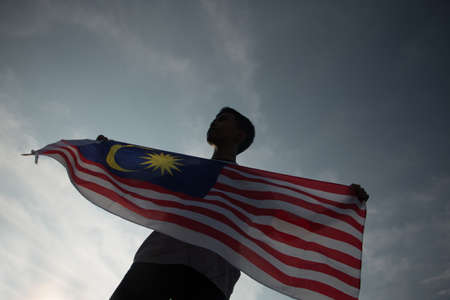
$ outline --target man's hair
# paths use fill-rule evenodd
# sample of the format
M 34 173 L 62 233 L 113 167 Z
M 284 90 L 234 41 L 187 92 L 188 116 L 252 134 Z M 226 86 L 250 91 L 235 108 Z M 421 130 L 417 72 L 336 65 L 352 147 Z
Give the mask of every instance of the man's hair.
M 217 115 L 217 116 L 223 113 L 229 113 L 233 114 L 237 122 L 238 129 L 239 129 L 245 132 L 246 136 L 245 140 L 241 142 L 241 143 L 238 147 L 238 154 L 246 150 L 252 143 L 254 139 L 255 134 L 255 130 L 254 126 L 250 120 L 246 117 L 234 109 L 229 107 L 223 107 Z

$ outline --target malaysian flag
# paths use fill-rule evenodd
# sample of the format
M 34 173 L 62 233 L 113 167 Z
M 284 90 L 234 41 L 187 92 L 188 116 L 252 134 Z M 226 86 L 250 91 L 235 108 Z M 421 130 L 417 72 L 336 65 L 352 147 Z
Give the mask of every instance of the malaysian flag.
M 299 299 L 357 299 L 359 294 L 363 235 L 366 212 L 365 203 L 352 194 L 349 186 L 280 174 L 241 166 L 226 162 L 200 158 L 156 149 L 113 141 L 71 140 L 63 140 L 32 152 L 36 157 L 40 155 L 50 156 L 66 167 L 71 183 L 90 201 L 115 215 L 189 243 L 210 249 L 257 281 L 286 295 Z

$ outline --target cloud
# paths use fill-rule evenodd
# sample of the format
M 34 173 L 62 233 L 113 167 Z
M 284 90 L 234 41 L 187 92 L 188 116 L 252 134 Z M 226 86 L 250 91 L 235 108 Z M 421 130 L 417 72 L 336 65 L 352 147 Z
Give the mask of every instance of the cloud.
M 444 290 L 440 290 L 437 294 L 439 296 L 446 296 L 450 295 L 450 289 L 442 289 Z
M 318 179 L 326 181 L 338 183 L 341 182 L 341 179 L 337 171 L 335 170 L 329 169 L 325 169 L 327 170 L 320 171 L 317 176 Z
M 2 10 L 0 32 L 15 37 L 28 38 L 35 35 L 52 32 L 59 28 L 61 24 L 77 26 L 102 39 L 106 39 L 114 43 L 114 47 L 122 50 L 123 55 L 139 67 L 143 66 L 156 72 L 172 76 L 176 75 L 189 79 L 183 75 L 191 72 L 189 59 L 174 56 L 166 52 L 160 52 L 146 43 L 142 37 L 135 31 L 130 29 L 122 15 L 126 8 L 117 5 L 89 5 L 72 2 L 45 0 L 25 2 L 20 5 L 4 5 Z
M 67 119 L 71 117 L 71 111 L 69 107 L 61 102 L 62 101 L 50 100 L 52 101 L 47 101 L 43 103 L 40 106 L 41 110 L 44 115 L 51 115 L 56 116 L 63 119 Z
M 375 193 L 368 203 L 368 216 L 364 241 L 362 279 L 363 285 L 361 299 L 407 298 L 411 299 L 428 295 L 438 295 L 439 291 L 444 290 L 450 277 L 449 258 L 445 253 L 450 253 L 450 245 L 449 241 L 450 223 L 449 205 L 446 200 L 449 192 L 448 176 L 434 177 L 430 183 L 421 187 L 411 187 L 411 190 L 398 192 L 391 198 L 385 200 L 379 199 Z M 419 283 L 422 288 L 419 290 L 415 288 Z
M 96 208 L 83 198 L 78 193 L 70 184 L 65 171 L 57 162 L 41 157 L 37 167 L 31 158 L 19 156 L 22 153 L 37 148 L 41 142 L 28 127 L 29 122 L 23 117 L 0 106 L 0 135 L 2 139 L 0 146 L 0 172 L 2 180 L 0 187 L 0 221 L 3 240 L 1 252 L 5 259 L 0 273 L 1 289 L 8 293 L 8 299 L 73 299 L 96 299 L 108 297 L 131 262 L 132 256 L 139 243 L 149 231 L 119 219 Z M 28 135 L 23 135 L 24 131 L 32 132 Z
M 0 5 L 0 34 L 6 35 L 11 37 L 24 38 L 43 33 L 47 31 L 49 26 L 49 1 L 43 0 L 38 0 L 34 1 L 27 1 L 23 2 L 19 5 L 13 1 L 2 1 Z
M 234 78 L 234 87 L 241 95 L 243 102 L 247 104 L 250 118 L 258 123 L 260 130 L 263 131 L 266 129 L 263 125 L 259 123 L 262 117 L 261 106 L 261 100 L 259 95 L 254 86 L 254 76 L 257 66 L 256 62 L 251 58 L 249 52 L 251 36 L 244 36 L 243 32 L 239 30 L 234 21 L 229 14 L 230 10 L 228 6 L 222 2 L 216 1 L 202 1 L 203 6 L 209 17 L 210 23 L 216 34 L 216 48 L 223 49 L 229 60 L 233 65 L 235 69 L 236 78 Z
M 129 27 L 129 23 L 120 16 L 124 8 L 118 5 L 111 9 L 108 5 L 101 10 L 92 9 L 91 7 L 78 5 L 72 6 L 59 6 L 56 2 L 54 6 L 55 14 L 61 22 L 68 22 L 84 28 L 99 37 L 106 37 L 114 42 L 114 46 L 121 50 L 125 58 L 136 68 L 144 68 L 148 71 L 155 73 L 170 80 L 177 81 L 178 85 L 182 84 L 192 78 L 196 78 L 194 69 L 191 62 L 188 58 L 171 54 L 170 51 L 160 52 L 155 46 L 150 43 L 146 42 L 143 36 Z
M 438 275 L 427 278 L 421 281 L 422 284 L 427 284 L 432 283 L 437 281 L 448 280 L 450 279 L 450 268 L 448 269 L 445 270 L 445 271 Z
M 11 106 L 14 105 L 14 102 L 22 98 L 23 90 L 20 81 L 17 77 L 17 75 L 10 66 L 5 68 L 0 70 L 0 102 L 4 107 L 7 103 Z M 10 122 L 13 119 L 9 118 Z
M 289 297 L 279 293 L 262 285 L 243 273 L 241 273 L 241 277 L 235 286 L 231 299 L 246 299 L 250 300 L 273 299 L 293 299 Z

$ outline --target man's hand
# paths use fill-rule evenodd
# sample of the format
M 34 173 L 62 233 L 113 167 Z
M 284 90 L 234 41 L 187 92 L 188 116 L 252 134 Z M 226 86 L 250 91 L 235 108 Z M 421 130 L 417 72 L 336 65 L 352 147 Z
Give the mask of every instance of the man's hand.
M 351 189 L 356 195 L 360 201 L 367 201 L 369 198 L 369 196 L 364 189 L 360 185 L 356 184 L 351 184 L 350 187 Z
M 104 142 L 108 141 L 108 138 L 102 135 L 100 135 L 95 139 L 98 141 Z

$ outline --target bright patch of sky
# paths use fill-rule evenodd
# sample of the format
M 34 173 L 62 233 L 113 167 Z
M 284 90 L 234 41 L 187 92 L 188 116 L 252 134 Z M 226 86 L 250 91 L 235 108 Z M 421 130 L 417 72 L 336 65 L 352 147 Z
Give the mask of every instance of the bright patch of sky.
M 18 155 L 64 138 L 94 138 L 99 134 L 121 141 L 209 158 L 213 150 L 206 143 L 206 128 L 222 106 L 231 106 L 249 116 L 256 126 L 255 144 L 237 159 L 241 165 L 346 184 L 354 182 L 363 185 L 370 195 L 364 242 L 361 299 L 448 299 L 450 283 L 450 144 L 448 136 L 450 105 L 448 1 L 377 1 L 372 3 L 223 1 L 97 1 L 42 1 L 1 1 L 0 8 L 0 228 L 2 240 L 0 278 L 1 299 L 105 299 L 109 297 L 132 262 L 133 255 L 150 230 L 119 219 L 89 203 L 72 187 L 63 168 L 53 160 L 41 158 L 38 167 L 31 160 Z M 230 299 L 288 299 L 243 275 Z

